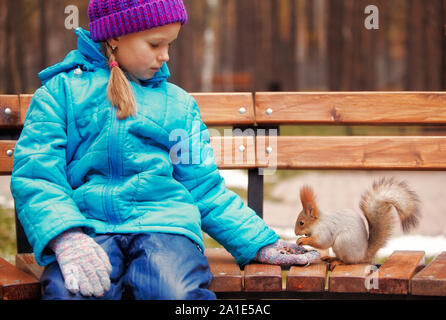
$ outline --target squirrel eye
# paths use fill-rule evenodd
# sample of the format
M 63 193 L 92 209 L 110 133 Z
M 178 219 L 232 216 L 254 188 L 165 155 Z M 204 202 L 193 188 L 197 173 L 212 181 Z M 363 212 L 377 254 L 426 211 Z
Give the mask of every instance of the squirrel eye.
M 304 221 L 300 221 L 299 225 L 300 224 L 302 227 L 304 225 Z

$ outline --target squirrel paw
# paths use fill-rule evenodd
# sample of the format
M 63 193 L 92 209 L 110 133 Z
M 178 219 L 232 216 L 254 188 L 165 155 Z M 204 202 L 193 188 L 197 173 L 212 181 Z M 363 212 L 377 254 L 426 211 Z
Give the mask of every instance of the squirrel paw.
M 334 257 L 325 256 L 320 258 L 321 260 L 327 262 L 329 265 L 329 270 L 332 271 L 334 270 L 337 265 L 340 265 L 345 264 L 342 261 L 335 257 Z
M 336 266 L 345 264 L 340 260 L 335 260 L 331 262 L 329 267 L 330 271 L 333 271 L 334 270 Z

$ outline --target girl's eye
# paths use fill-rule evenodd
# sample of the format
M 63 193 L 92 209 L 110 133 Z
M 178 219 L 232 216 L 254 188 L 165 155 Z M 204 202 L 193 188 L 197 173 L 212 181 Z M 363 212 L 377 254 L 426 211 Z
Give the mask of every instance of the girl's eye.
M 157 44 L 151 44 L 153 43 L 149 44 L 154 48 L 158 48 L 160 46 Z

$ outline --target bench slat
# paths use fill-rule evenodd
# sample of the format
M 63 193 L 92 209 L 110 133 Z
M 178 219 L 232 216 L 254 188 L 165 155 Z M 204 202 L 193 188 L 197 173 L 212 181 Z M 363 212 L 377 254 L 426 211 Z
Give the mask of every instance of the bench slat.
M 254 168 L 256 164 L 255 157 L 255 139 L 251 136 L 243 136 L 239 137 L 211 137 L 211 147 L 213 148 L 217 166 L 221 169 L 243 169 Z M 13 168 L 13 157 L 7 155 L 8 150 L 14 150 L 16 141 L 4 140 L 0 140 L 0 175 L 10 175 Z M 243 145 L 244 151 L 238 149 Z
M 344 169 L 351 170 L 358 169 L 362 170 L 367 169 L 418 170 L 446 170 L 446 137 L 406 137 L 402 136 L 370 137 L 355 136 L 351 137 L 312 137 L 286 136 L 272 137 L 258 136 L 256 141 L 257 155 L 257 165 L 261 167 L 274 167 L 280 169 Z M 272 153 L 265 152 L 268 147 L 272 147 Z
M 410 288 L 409 283 L 410 280 L 416 272 L 419 265 L 423 260 L 425 253 L 424 251 L 395 251 L 381 266 L 379 269 L 372 274 L 371 278 L 377 280 L 378 288 L 375 287 L 370 290 L 371 293 L 388 294 L 401 294 L 405 295 L 409 293 Z
M 40 285 L 39 280 L 20 270 L 5 260 L 0 257 L 0 300 L 19 300 L 36 299 L 40 299 Z
M 411 294 L 416 295 L 442 296 L 446 296 L 446 252 L 443 252 L 435 258 L 430 264 L 412 278 L 411 283 Z
M 327 266 L 326 262 L 317 262 L 307 267 L 303 266 L 292 266 L 288 273 L 286 285 L 286 291 L 307 292 L 323 292 L 325 289 Z
M 326 93 L 311 93 L 297 92 L 295 93 L 256 93 L 256 112 L 254 110 L 252 93 L 190 93 L 196 100 L 201 111 L 203 120 L 207 125 L 223 125 L 252 124 L 256 121 L 260 124 L 389 124 L 446 124 L 446 93 L 440 92 L 394 92 L 390 93 L 376 92 Z M 11 100 L 4 105 L 11 105 L 16 116 L 12 117 L 11 124 L 23 125 L 27 110 L 32 99 L 33 95 L 29 94 L 20 94 L 20 107 L 16 95 L 0 95 L 0 102 Z M 271 115 L 266 115 L 266 110 L 270 108 L 274 111 Z M 245 113 L 240 113 L 241 108 L 245 109 Z
M 284 92 L 279 93 L 269 92 L 257 92 L 255 96 L 256 122 L 263 124 L 365 124 L 373 125 L 406 124 L 446 124 L 446 92 L 440 92 Z M 270 107 L 273 113 L 266 113 Z
M 211 137 L 211 146 L 213 149 L 217 165 L 220 169 L 253 168 L 256 166 L 255 145 L 255 138 L 252 136 L 236 136 L 232 137 Z
M 11 127 L 20 125 L 20 110 L 19 95 L 0 95 L 0 127 Z
M 0 175 L 7 175 L 11 174 L 13 166 L 13 157 L 6 154 L 10 151 L 13 151 L 15 147 L 16 141 L 6 140 L 1 140 L 0 143 Z
M 209 126 L 223 126 L 244 125 L 255 124 L 253 97 L 252 93 L 230 93 L 191 93 L 191 96 L 195 98 L 199 107 L 202 117 L 203 122 Z M 19 118 L 17 124 L 23 125 L 26 114 L 32 99 L 33 95 L 29 94 L 22 94 L 20 97 L 20 107 L 21 121 Z M 241 113 L 241 108 L 244 108 L 243 113 Z M 17 103 L 17 112 L 19 109 Z M 0 95 L 0 98 L 5 96 Z
M 368 287 L 366 286 L 366 282 L 367 278 L 371 273 L 373 269 L 373 265 L 363 264 L 358 264 L 354 265 L 337 265 L 334 269 L 329 276 L 329 292 L 346 293 L 364 293 L 368 292 Z
M 211 290 L 215 292 L 242 292 L 242 274 L 238 265 L 235 260 L 229 252 L 222 248 L 213 248 L 211 249 L 206 249 L 205 254 L 209 262 L 211 271 L 213 275 L 213 279 L 209 288 Z
M 21 113 L 20 124 L 22 125 L 24 124 L 27 112 L 32 99 L 33 98 L 33 94 L 21 94 L 19 95 L 20 101 L 20 115 Z
M 44 270 L 44 267 L 38 265 L 35 259 L 34 253 L 21 253 L 16 255 L 15 260 L 16 267 L 21 270 L 30 275 L 35 277 L 36 279 L 40 279 L 41 276 Z
M 273 265 L 252 263 L 245 266 L 244 271 L 244 285 L 245 291 L 250 292 L 277 292 L 282 291 L 282 280 L 281 267 L 277 265 Z
M 222 126 L 245 125 L 251 125 L 255 123 L 253 99 L 252 93 L 192 93 L 191 95 L 195 98 L 199 107 L 202 117 L 204 123 L 209 126 Z

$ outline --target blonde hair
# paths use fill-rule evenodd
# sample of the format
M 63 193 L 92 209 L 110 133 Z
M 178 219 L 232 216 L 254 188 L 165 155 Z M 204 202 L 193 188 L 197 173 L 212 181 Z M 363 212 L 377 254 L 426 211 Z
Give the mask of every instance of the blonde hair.
M 132 88 L 124 70 L 123 70 L 121 66 L 116 66 L 111 69 L 109 82 L 107 88 L 107 98 L 111 104 L 117 108 L 117 117 L 122 120 L 127 119 L 127 118 L 136 114 L 137 107 L 136 102 Z M 107 59 L 109 64 L 117 61 L 114 51 L 106 41 L 102 43 L 102 50 Z M 132 80 L 134 79 L 129 75 Z

